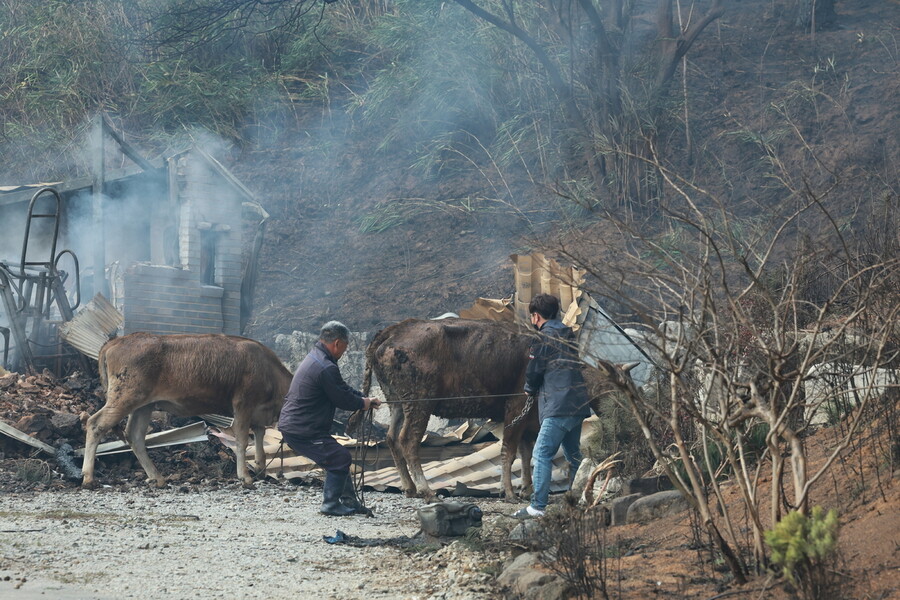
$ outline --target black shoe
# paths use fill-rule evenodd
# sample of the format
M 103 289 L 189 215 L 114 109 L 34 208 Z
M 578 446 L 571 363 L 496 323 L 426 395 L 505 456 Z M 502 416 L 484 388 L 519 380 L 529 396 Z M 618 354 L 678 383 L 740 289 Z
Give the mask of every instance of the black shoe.
M 324 501 L 320 509 L 321 513 L 334 516 L 347 516 L 356 513 L 355 509 L 348 507 L 341 503 L 340 496 L 344 489 L 345 482 L 349 476 L 342 473 L 330 471 L 326 471 L 326 475 L 323 490 Z
M 344 505 L 354 510 L 354 514 L 371 515 L 372 511 L 363 505 L 359 500 L 351 476 L 348 474 L 343 490 L 340 497 L 340 502 Z

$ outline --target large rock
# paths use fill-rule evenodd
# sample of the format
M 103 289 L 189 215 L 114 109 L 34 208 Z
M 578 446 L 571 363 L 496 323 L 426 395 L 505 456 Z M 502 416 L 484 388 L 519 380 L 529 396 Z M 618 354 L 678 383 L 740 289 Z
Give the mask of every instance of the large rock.
M 509 589 L 515 597 L 530 600 L 562 600 L 568 597 L 571 590 L 570 586 L 558 576 L 542 570 L 542 566 L 539 553 L 535 552 L 527 552 L 518 556 L 508 565 L 504 569 L 498 578 L 498 582 Z
M 617 526 L 626 524 L 627 513 L 632 504 L 642 497 L 640 494 L 632 494 L 625 496 L 616 498 L 611 501 L 610 506 L 610 511 L 611 515 L 610 522 L 611 526 Z
M 79 438 L 82 434 L 82 425 L 79 416 L 74 414 L 59 412 L 55 412 L 50 419 L 50 425 L 53 431 L 62 437 L 73 438 Z
M 674 486 L 666 474 L 654 477 L 630 479 L 623 487 L 621 491 L 623 495 L 637 494 L 646 495 L 654 494 L 661 491 L 672 490 Z
M 682 512 L 689 508 L 688 502 L 679 491 L 673 490 L 657 493 L 637 499 L 627 510 L 626 523 L 646 523 L 664 517 Z
M 365 332 L 351 332 L 349 348 L 339 362 L 340 369 L 344 380 L 353 388 L 360 389 L 362 385 L 365 367 L 365 351 L 372 336 Z M 278 334 L 275 338 L 274 350 L 292 373 L 315 345 L 318 340 L 318 332 L 312 333 L 294 331 L 290 335 Z
M 509 541 L 525 546 L 537 546 L 537 538 L 541 530 L 541 526 L 538 520 L 534 519 L 524 520 L 513 528 L 508 537 Z

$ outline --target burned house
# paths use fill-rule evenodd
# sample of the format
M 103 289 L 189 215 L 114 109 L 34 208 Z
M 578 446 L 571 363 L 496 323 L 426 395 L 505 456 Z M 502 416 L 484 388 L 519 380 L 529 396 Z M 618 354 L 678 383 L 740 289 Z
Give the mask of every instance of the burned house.
M 0 187 L 0 328 L 3 365 L 9 368 L 39 368 L 74 352 L 58 340 L 59 325 L 71 319 L 86 299 L 101 293 L 121 313 L 120 334 L 142 331 L 158 333 L 240 333 L 250 312 L 256 261 L 267 214 L 255 201 L 252 193 L 212 156 L 196 145 L 153 161 L 142 158 L 103 121 L 102 128 L 135 164 L 115 170 L 106 170 L 106 160 L 96 160 L 93 176 L 49 184 Z M 257 239 L 245 244 L 243 238 L 244 227 L 252 221 Z

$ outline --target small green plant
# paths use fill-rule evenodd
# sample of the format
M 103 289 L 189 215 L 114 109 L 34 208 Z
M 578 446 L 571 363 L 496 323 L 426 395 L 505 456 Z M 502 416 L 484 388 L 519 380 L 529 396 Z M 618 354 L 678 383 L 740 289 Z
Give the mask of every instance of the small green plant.
M 840 597 L 835 595 L 839 582 L 833 567 L 836 560 L 839 526 L 837 512 L 833 509 L 826 512 L 819 506 L 813 508 L 810 517 L 796 511 L 789 512 L 772 530 L 765 532 L 765 539 L 772 551 L 771 562 L 780 569 L 783 575 L 794 587 L 798 595 L 802 598 L 812 600 Z

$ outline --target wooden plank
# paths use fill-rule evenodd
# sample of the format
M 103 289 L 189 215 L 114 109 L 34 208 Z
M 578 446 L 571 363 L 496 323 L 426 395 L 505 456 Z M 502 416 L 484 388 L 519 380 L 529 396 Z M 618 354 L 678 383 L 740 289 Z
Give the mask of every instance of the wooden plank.
M 123 153 L 135 163 L 146 171 L 155 169 L 154 165 L 145 158 L 122 137 L 115 129 L 104 113 L 101 118 L 105 130 L 119 145 Z
M 45 443 L 40 441 L 25 433 L 20 431 L 4 422 L 0 421 L 0 432 L 12 438 L 43 451 L 51 455 L 55 455 L 55 449 Z
M 50 184 L 56 191 L 63 195 L 75 191 L 87 189 L 92 186 L 93 176 L 86 176 L 57 183 Z M 14 192 L 6 193 L 0 193 L 0 206 L 29 202 L 34 194 L 39 188 L 30 188 Z M 145 170 L 135 165 L 119 169 L 111 170 L 107 173 L 106 181 L 109 182 L 145 173 Z M 159 166 L 154 169 L 159 170 Z

